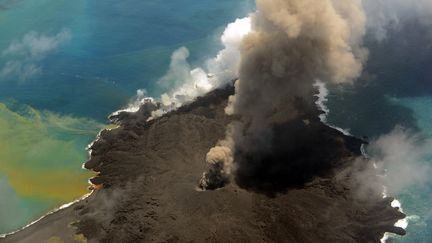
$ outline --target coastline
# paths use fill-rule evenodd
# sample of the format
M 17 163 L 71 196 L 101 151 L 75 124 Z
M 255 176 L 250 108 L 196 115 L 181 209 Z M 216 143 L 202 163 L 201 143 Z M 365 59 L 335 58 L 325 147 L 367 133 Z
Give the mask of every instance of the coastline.
M 85 200 L 78 200 L 64 207 L 62 207 L 58 210 L 43 217 L 37 221 L 27 226 L 16 233 L 12 236 L 20 237 L 16 234 L 25 235 L 30 233 L 28 232 L 35 231 L 28 228 L 38 228 L 38 222 L 44 221 L 52 215 L 54 214 L 65 213 L 72 215 L 76 215 L 79 219 L 77 224 L 73 227 L 76 227 L 78 234 L 84 234 L 87 238 L 92 239 L 102 239 L 99 237 L 104 237 L 104 234 L 110 235 L 109 230 L 108 233 L 104 233 L 100 235 L 101 233 L 94 232 L 95 229 L 100 228 L 95 225 L 92 225 L 96 223 L 104 225 L 103 229 L 108 226 L 101 222 L 95 222 L 90 216 L 90 218 L 86 215 L 93 215 L 95 212 L 99 214 L 99 210 L 105 211 L 104 207 L 100 208 L 101 207 L 96 205 L 103 204 L 106 197 L 111 198 L 115 201 L 118 200 L 122 201 L 124 199 L 118 199 L 118 195 L 114 193 L 117 189 L 128 195 L 136 195 L 136 190 L 143 190 L 139 188 L 142 186 L 137 186 L 137 188 L 131 188 L 130 183 L 136 186 L 136 182 L 133 181 L 136 179 L 141 180 L 145 180 L 145 183 L 150 183 L 151 186 L 154 183 L 151 181 L 147 181 L 144 179 L 139 179 L 139 174 L 142 173 L 135 174 L 135 172 L 130 175 L 128 180 L 131 182 L 124 181 L 118 180 L 122 177 L 117 178 L 120 172 L 113 174 L 114 172 L 121 168 L 122 171 L 129 171 L 134 168 L 137 168 L 135 162 L 132 163 L 134 157 L 134 153 L 136 153 L 139 151 L 131 152 L 131 156 L 125 158 L 128 160 L 132 159 L 132 161 L 127 163 L 134 166 L 133 167 L 125 170 L 125 167 L 118 163 L 101 165 L 99 161 L 104 158 L 99 156 L 105 156 L 105 153 L 110 151 L 106 146 L 110 143 L 109 147 L 117 147 L 121 145 L 118 143 L 132 143 L 132 144 L 136 143 L 137 139 L 141 139 L 142 136 L 149 136 L 147 135 L 143 135 L 141 129 L 149 130 L 148 129 L 152 130 L 151 126 L 159 126 L 163 124 L 171 124 L 169 121 L 173 119 L 179 119 L 180 124 L 183 124 L 182 117 L 189 119 L 193 119 L 189 121 L 196 125 L 203 123 L 208 124 L 214 124 L 213 126 L 219 124 L 217 131 L 221 131 L 214 134 L 212 139 L 207 141 L 204 145 L 200 142 L 201 143 L 196 144 L 202 147 L 198 150 L 203 153 L 211 146 L 216 142 L 219 137 L 223 136 L 223 133 L 225 125 L 229 120 L 227 120 L 223 111 L 225 99 L 224 97 L 228 95 L 231 91 L 222 91 L 218 90 L 220 91 L 215 91 L 211 92 L 205 97 L 199 98 L 194 102 L 188 105 L 183 106 L 179 110 L 171 112 L 165 115 L 150 122 L 146 122 L 148 117 L 146 118 L 151 113 L 142 106 L 140 110 L 136 113 L 130 114 L 124 114 L 123 121 L 120 121 L 121 125 L 120 129 L 115 131 L 116 130 L 102 130 L 98 135 L 94 142 L 91 143 L 88 148 L 89 150 L 89 159 L 84 166 L 88 169 L 92 169 L 100 174 L 90 180 L 91 183 L 101 185 L 105 185 L 99 190 L 94 190 L 88 194 L 86 198 L 81 198 Z M 321 179 L 314 182 L 308 186 L 304 189 L 296 189 L 291 192 L 285 195 L 281 194 L 278 198 L 280 198 L 276 201 L 272 202 L 272 204 L 274 203 L 283 205 L 291 200 L 291 204 L 296 205 L 300 201 L 296 201 L 296 199 L 291 197 L 294 195 L 298 195 L 295 197 L 301 198 L 308 201 L 315 197 L 314 195 L 317 193 L 320 195 L 319 191 L 324 189 L 318 189 L 320 188 L 324 188 L 326 192 L 333 196 L 338 198 L 341 196 L 340 193 L 345 194 L 343 190 L 339 192 L 339 189 L 334 192 L 330 188 L 326 189 L 329 185 L 326 179 Z M 224 201 L 231 197 L 238 198 L 237 194 L 240 192 L 242 200 L 244 200 L 250 197 L 259 199 L 259 201 L 266 201 L 270 200 L 269 202 L 273 201 L 266 197 L 261 196 L 250 193 L 252 192 L 243 191 L 245 190 L 234 185 L 230 185 L 227 189 L 220 190 L 216 192 Z M 192 170 L 192 173 L 188 178 L 185 182 L 181 182 L 181 180 L 178 182 L 181 187 L 172 191 L 173 195 L 177 195 L 178 197 L 183 198 L 183 194 L 178 194 L 179 189 L 183 193 L 187 194 L 192 193 L 188 190 L 196 188 L 192 185 L 195 185 L 196 181 L 199 177 L 199 173 L 202 173 L 202 169 L 198 167 Z M 401 217 L 401 215 L 395 214 L 389 208 L 385 207 L 381 210 L 380 214 L 385 213 L 385 218 L 390 219 L 394 217 Z M 212 198 L 214 194 L 213 195 L 207 192 L 196 192 L 189 196 L 201 198 L 206 197 Z M 163 144 L 165 140 L 158 141 L 148 140 L 147 143 L 150 142 L 149 148 L 153 146 L 159 146 Z M 165 132 L 171 131 L 169 130 L 163 131 L 165 130 L 159 127 L 159 131 L 155 129 L 154 132 L 158 131 L 156 134 L 161 134 L 162 136 L 166 136 Z M 399 233 L 403 233 L 400 231 L 395 228 L 390 228 L 390 226 L 386 226 L 385 229 L 392 232 Z M 172 164 L 166 167 L 166 169 L 164 165 L 161 169 L 155 170 L 157 171 L 161 170 L 161 172 L 164 171 L 173 166 Z M 188 171 L 193 168 L 184 167 L 177 168 L 181 171 Z M 225 122 L 220 124 L 212 122 L 212 121 L 215 118 Z M 149 203 L 154 199 L 140 200 L 131 204 L 138 203 L 145 202 L 146 200 L 150 200 Z M 260 214 L 264 221 L 267 222 L 268 215 L 262 215 Z M 151 230 L 156 230 L 155 226 L 153 221 L 148 222 L 144 221 L 148 223 L 152 222 Z M 113 215 L 112 216 L 114 218 L 109 220 L 120 220 L 119 216 Z M 257 232 L 254 226 L 248 229 L 252 232 Z M 157 183 L 159 184 L 154 185 L 156 189 L 164 185 L 160 185 L 161 181 Z M 235 211 L 230 212 L 237 217 L 241 216 Z M 383 204 L 379 207 L 380 208 L 386 204 L 386 200 L 378 203 Z M 120 147 L 123 149 L 129 146 L 126 144 L 124 144 Z M 321 200 L 327 201 L 331 199 L 329 198 L 323 197 Z M 213 104 L 214 108 L 209 109 L 208 104 Z M 157 158 L 149 154 L 145 156 L 150 158 Z M 234 205 L 236 205 L 240 202 L 234 201 L 230 202 Z M 92 213 L 84 213 L 89 210 L 96 210 Z M 110 157 L 105 157 L 104 161 L 105 160 L 109 161 L 113 159 L 106 160 L 114 155 L 110 155 Z M 163 160 L 159 160 L 159 163 L 167 164 Z M 284 215 L 289 218 L 294 217 L 294 215 Z M 318 217 L 322 209 L 316 212 Z M 127 208 L 122 208 L 122 205 L 119 210 L 127 210 Z M 169 172 L 162 172 L 165 174 L 160 174 L 159 177 L 164 175 Z M 158 199 L 161 200 L 158 204 L 163 203 L 163 199 Z M 308 209 L 314 212 L 318 209 Z M 307 210 L 302 213 L 300 215 L 308 211 L 306 208 L 301 210 Z M 167 184 L 168 187 L 172 187 L 174 185 Z M 217 208 L 214 208 L 215 212 L 219 212 Z M 185 132 L 190 130 L 189 129 L 183 130 L 180 130 Z M 154 215 L 154 213 L 158 214 L 156 209 L 156 211 L 152 211 Z M 118 231 L 116 228 L 113 228 L 114 232 Z M 172 141 L 165 145 L 167 146 L 174 141 Z M 338 203 L 343 203 L 343 202 L 338 199 Z M 261 208 L 261 206 L 256 205 L 253 207 L 257 207 Z M 337 216 L 341 213 L 334 212 Z M 272 237 L 270 233 L 268 236 L 266 232 L 267 237 Z M 170 157 L 167 157 L 168 161 L 171 161 Z M 194 174 L 197 174 L 196 178 L 192 176 Z M 209 206 L 214 202 L 208 202 Z M 184 185 L 190 185 L 185 187 L 181 185 L 185 184 Z M 155 145 L 154 145 L 150 146 L 154 141 Z M 108 170 L 106 168 L 114 166 Z M 164 221 L 166 219 L 162 218 L 160 220 Z M 68 225 L 70 223 L 64 223 L 64 225 Z M 178 231 L 176 234 L 182 235 Z M 163 155 L 164 153 L 161 154 L 165 157 L 169 155 Z M 172 171 L 171 173 L 180 173 Z M 176 199 L 181 201 L 185 199 Z M 182 147 L 187 151 L 186 147 Z M 181 178 L 177 176 L 173 178 Z M 183 206 L 181 202 L 179 206 Z M 269 210 L 268 213 L 273 214 Z M 166 217 L 161 215 L 158 217 Z M 72 220 L 72 216 L 68 218 Z M 200 121 L 199 124 L 195 122 Z M 178 163 L 174 165 L 179 166 Z M 206 231 L 209 229 L 202 229 Z M 115 136 L 118 136 L 115 140 Z M 111 144 L 112 141 L 115 144 Z M 137 145 L 131 145 L 134 147 Z M 101 152 L 105 150 L 107 152 Z M 191 156 L 195 158 L 195 155 Z M 199 162 L 202 159 L 198 159 Z M 161 164 L 156 166 L 162 166 Z M 171 170 L 177 170 L 172 168 Z M 107 175 L 111 175 L 108 178 Z M 129 179 L 134 177 L 135 179 Z M 76 207 L 72 207 L 73 204 Z M 330 210 L 336 210 L 335 208 Z M 267 226 L 263 227 L 267 229 Z M 114 137 L 113 133 L 116 134 Z M 393 214 L 394 216 L 389 217 Z M 159 145 L 155 144 L 161 143 Z M 148 173 L 147 171 L 143 173 Z M 99 193 L 94 193 L 97 191 Z M 358 206 L 363 206 L 355 204 Z M 154 208 L 152 206 L 150 209 Z M 341 215 L 337 217 L 342 217 Z M 325 129 L 324 127 L 321 129 Z M 135 149 L 131 150 L 135 151 Z M 212 199 L 213 201 L 216 199 Z M 174 205 L 168 206 L 170 207 Z M 319 206 L 319 208 L 323 206 Z M 395 222 L 397 221 L 395 218 Z M 346 197 L 347 195 L 343 196 Z M 152 205 L 153 203 L 149 204 Z M 115 206 L 118 207 L 119 205 Z M 312 123 L 315 124 L 315 122 Z M 148 149 L 145 150 L 148 151 Z M 191 176 L 193 177 L 189 178 Z M 112 208 L 109 209 L 112 210 Z M 179 218 L 176 219 L 179 220 Z M 5 239 L 8 240 L 8 238 Z
M 45 214 L 39 218 L 34 221 L 33 221 L 19 229 L 12 232 L 7 233 L 3 234 L 0 234 L 0 240 L 5 238 L 16 234 L 27 229 L 50 216 L 51 215 L 55 214 L 61 211 L 69 208 L 75 204 L 88 198 L 92 195 L 93 191 L 85 195 L 80 198 L 69 203 L 64 204 L 57 208 Z
M 36 219 L 14 231 L 0 234 L 0 240 L 20 232 L 36 224 L 40 221 L 45 219 L 45 218 L 62 210 L 64 210 L 71 207 L 80 202 L 87 199 L 88 198 L 95 192 L 95 185 L 91 183 L 90 179 L 89 177 L 88 182 L 90 192 L 84 195 L 77 199 L 53 209 Z M 100 130 L 93 141 L 86 146 L 86 149 L 88 153 L 88 160 L 91 159 L 91 151 L 90 147 L 96 142 L 100 139 L 100 135 L 102 131 L 107 130 L 116 129 L 114 128 L 105 128 Z M 89 170 L 84 167 L 85 163 L 85 162 L 80 166 L 84 170 Z
M 329 92 L 324 83 L 318 80 L 314 85 L 318 89 L 318 93 L 314 96 L 318 98 L 315 103 L 319 109 L 323 112 L 319 117 L 322 122 L 330 127 L 342 132 L 349 137 L 351 135 L 348 130 L 329 124 L 327 120 L 327 117 L 331 110 L 324 104 L 328 101 L 327 97 Z M 408 219 L 408 215 L 406 217 L 395 222 L 394 226 L 399 227 L 405 230 L 408 226 L 409 222 Z M 391 206 L 396 209 L 401 213 L 405 213 L 404 212 L 401 204 L 395 197 L 391 203 Z M 381 243 L 385 243 L 391 238 L 395 236 L 393 233 L 386 232 L 380 240 Z M 366 152 L 364 148 L 364 144 L 363 143 L 360 149 L 363 156 L 367 159 L 370 159 Z M 387 196 L 388 198 L 386 186 L 383 186 L 382 196 L 384 200 Z M 376 165 L 373 166 L 376 168 Z

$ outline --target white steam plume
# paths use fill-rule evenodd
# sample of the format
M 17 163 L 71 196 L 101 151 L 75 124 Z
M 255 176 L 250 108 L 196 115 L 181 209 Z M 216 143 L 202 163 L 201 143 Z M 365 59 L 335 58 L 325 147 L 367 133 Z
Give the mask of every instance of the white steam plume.
M 267 150 L 272 135 L 271 128 L 274 116 L 278 115 L 278 121 L 281 121 L 281 114 L 286 121 L 296 117 L 298 112 L 295 107 L 294 101 L 298 98 L 311 100 L 311 93 L 315 80 L 338 83 L 350 83 L 360 75 L 368 53 L 362 46 L 362 39 L 365 33 L 365 26 L 366 20 L 361 1 L 327 0 L 318 1 L 312 0 L 256 0 L 257 12 L 252 16 L 253 27 L 251 32 L 243 40 L 241 46 L 241 63 L 239 73 L 239 79 L 235 85 L 235 95 L 231 96 L 226 112 L 230 114 L 240 115 L 246 121 L 243 132 L 233 132 L 242 135 L 226 139 L 234 141 L 234 148 L 256 153 Z
M 432 145 L 432 141 L 423 138 L 418 134 L 413 133 L 401 127 L 396 127 L 391 133 L 384 135 L 373 141 L 367 148 L 368 153 L 377 168 L 384 171 L 383 181 L 388 193 L 394 195 L 402 192 L 413 186 L 423 186 L 430 182 L 430 175 L 432 171 L 431 164 L 432 161 L 430 149 Z M 369 183 L 365 181 L 365 184 L 371 184 Z
M 248 16 L 234 21 L 233 23 L 228 24 L 220 39 L 224 47 L 214 58 L 207 60 L 202 67 L 191 67 L 187 60 L 189 56 L 189 51 L 186 47 L 182 47 L 176 50 L 172 55 L 169 69 L 165 75 L 157 81 L 159 85 L 170 90 L 162 95 L 158 99 L 154 99 L 145 95 L 145 91 L 138 90 L 136 102 L 131 103 L 126 109 L 115 112 L 118 113 L 123 111 L 128 112 L 136 112 L 143 103 L 150 102 L 159 102 L 160 109 L 153 112 L 152 118 L 158 117 L 167 112 L 175 109 L 199 96 L 203 95 L 208 92 L 229 83 L 229 82 L 238 77 L 238 69 L 240 61 L 240 54 L 239 47 L 243 38 L 251 29 L 251 20 Z
M 368 162 L 360 159 L 353 162 L 353 165 L 349 168 L 351 176 L 351 183 L 350 188 L 355 188 L 356 197 L 360 199 L 366 200 L 370 199 L 371 195 L 379 194 L 384 188 L 383 197 L 394 196 L 416 188 L 424 187 L 430 185 L 431 181 L 430 175 L 432 171 L 432 155 L 430 148 L 432 145 L 432 140 L 398 126 L 393 131 L 374 140 L 366 147 Z M 410 220 L 415 219 L 417 216 L 412 215 L 400 220 L 396 222 L 395 226 L 406 229 Z M 398 208 L 402 213 L 401 203 L 395 199 L 392 203 L 392 207 Z M 385 242 L 392 235 L 387 232 L 381 242 Z
M 211 75 L 214 75 L 213 81 L 219 84 L 224 84 L 238 77 L 238 73 L 240 61 L 240 52 L 239 48 L 243 39 L 251 30 L 251 17 L 245 17 L 247 18 L 237 19 L 235 22 L 228 24 L 221 38 L 221 40 L 225 48 L 219 52 L 216 57 L 212 59 L 207 62 L 207 68 Z

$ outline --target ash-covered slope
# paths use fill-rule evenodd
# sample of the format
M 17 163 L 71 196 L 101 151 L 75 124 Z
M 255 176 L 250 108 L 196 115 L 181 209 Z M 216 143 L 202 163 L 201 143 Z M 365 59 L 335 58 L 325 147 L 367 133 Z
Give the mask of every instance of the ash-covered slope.
M 120 125 L 118 129 L 102 132 L 98 141 L 93 144 L 90 160 L 84 166 L 100 173 L 90 181 L 101 186 L 88 198 L 66 209 L 53 214 L 22 231 L 6 238 L 0 242 L 43 242 L 52 239 L 68 242 L 81 241 L 85 238 L 90 242 L 291 242 L 295 243 L 336 242 L 378 242 L 385 232 L 405 233 L 402 229 L 394 227 L 394 223 L 405 216 L 390 206 L 391 198 L 382 199 L 380 195 L 370 194 L 367 200 L 357 200 L 355 188 L 351 188 L 350 177 L 346 172 L 352 161 L 360 156 L 360 148 L 362 141 L 345 135 L 321 123 L 317 117 L 317 110 L 310 109 L 296 119 L 274 128 L 273 151 L 252 168 L 246 168 L 241 164 L 255 158 L 244 155 L 245 161 L 240 161 L 233 181 L 222 189 L 210 191 L 197 191 L 198 182 L 206 168 L 205 158 L 208 150 L 224 137 L 226 127 L 233 119 L 224 113 L 228 96 L 233 93 L 233 87 L 214 91 L 190 104 L 157 119 L 146 122 L 153 105 L 146 104 L 135 114 L 121 113 L 116 118 Z

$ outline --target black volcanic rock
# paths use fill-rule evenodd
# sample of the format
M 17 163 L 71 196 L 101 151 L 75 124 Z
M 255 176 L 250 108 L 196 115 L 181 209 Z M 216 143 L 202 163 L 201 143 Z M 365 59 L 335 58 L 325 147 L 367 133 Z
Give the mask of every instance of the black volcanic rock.
M 67 243 L 71 227 L 76 235 L 85 236 L 89 242 L 269 242 L 316 243 L 378 242 L 385 232 L 404 234 L 404 230 L 393 226 L 395 222 L 405 216 L 390 205 L 392 198 L 382 199 L 381 195 L 370 195 L 368 200 L 358 200 L 352 188 L 338 177 L 360 154 L 361 140 L 347 136 L 321 123 L 317 117 L 318 111 L 305 112 L 299 118 L 274 127 L 275 135 L 272 141 L 272 150 L 267 154 L 260 156 L 241 151 L 236 154 L 238 169 L 235 180 L 223 188 L 211 191 L 196 191 L 197 183 L 206 169 L 205 158 L 207 151 L 224 137 L 226 127 L 234 118 L 227 116 L 224 112 L 228 96 L 234 92 L 231 86 L 199 98 L 194 102 L 164 116 L 147 122 L 146 115 L 123 114 L 117 121 L 121 127 L 113 130 L 101 132 L 100 139 L 91 146 L 91 158 L 84 166 L 99 173 L 90 181 L 99 186 L 90 197 L 77 203 L 73 207 L 62 210 L 1 242 L 31 242 L 33 236 L 45 240 L 56 234 Z M 60 213 L 67 215 L 62 221 L 55 216 Z M 59 230 L 48 231 L 54 224 Z M 254 166 L 248 167 L 252 160 Z

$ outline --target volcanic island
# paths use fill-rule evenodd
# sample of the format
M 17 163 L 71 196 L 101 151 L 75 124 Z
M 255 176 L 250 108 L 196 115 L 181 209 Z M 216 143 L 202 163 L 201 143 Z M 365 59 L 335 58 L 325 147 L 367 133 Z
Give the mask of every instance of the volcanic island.
M 227 115 L 224 111 L 229 96 L 234 93 L 234 87 L 229 85 L 197 98 L 192 102 L 153 120 L 149 118 L 158 105 L 154 103 L 144 103 L 136 113 L 121 112 L 110 118 L 118 127 L 114 129 L 101 131 L 97 139 L 90 147 L 90 159 L 83 165 L 98 174 L 90 180 L 92 193 L 64 208 L 49 214 L 38 221 L 13 234 L 7 235 L 1 242 L 171 242 L 259 242 L 320 243 L 379 242 L 385 232 L 403 235 L 406 231 L 393 225 L 406 216 L 390 204 L 394 200 L 371 190 L 365 201 L 356 196 L 356 188 L 351 179 L 356 171 L 352 169 L 353 161 L 362 161 L 366 166 L 369 162 L 361 153 L 362 140 L 345 134 L 321 122 L 318 116 L 322 113 L 312 101 L 299 100 L 296 104 L 302 112 L 294 119 L 284 123 L 278 123 L 273 128 L 272 153 L 247 169 L 247 159 L 243 158 L 242 163 L 224 187 L 211 190 L 202 190 L 199 186 L 200 179 L 207 169 L 206 154 L 219 140 L 224 138 L 227 125 L 237 118 Z

